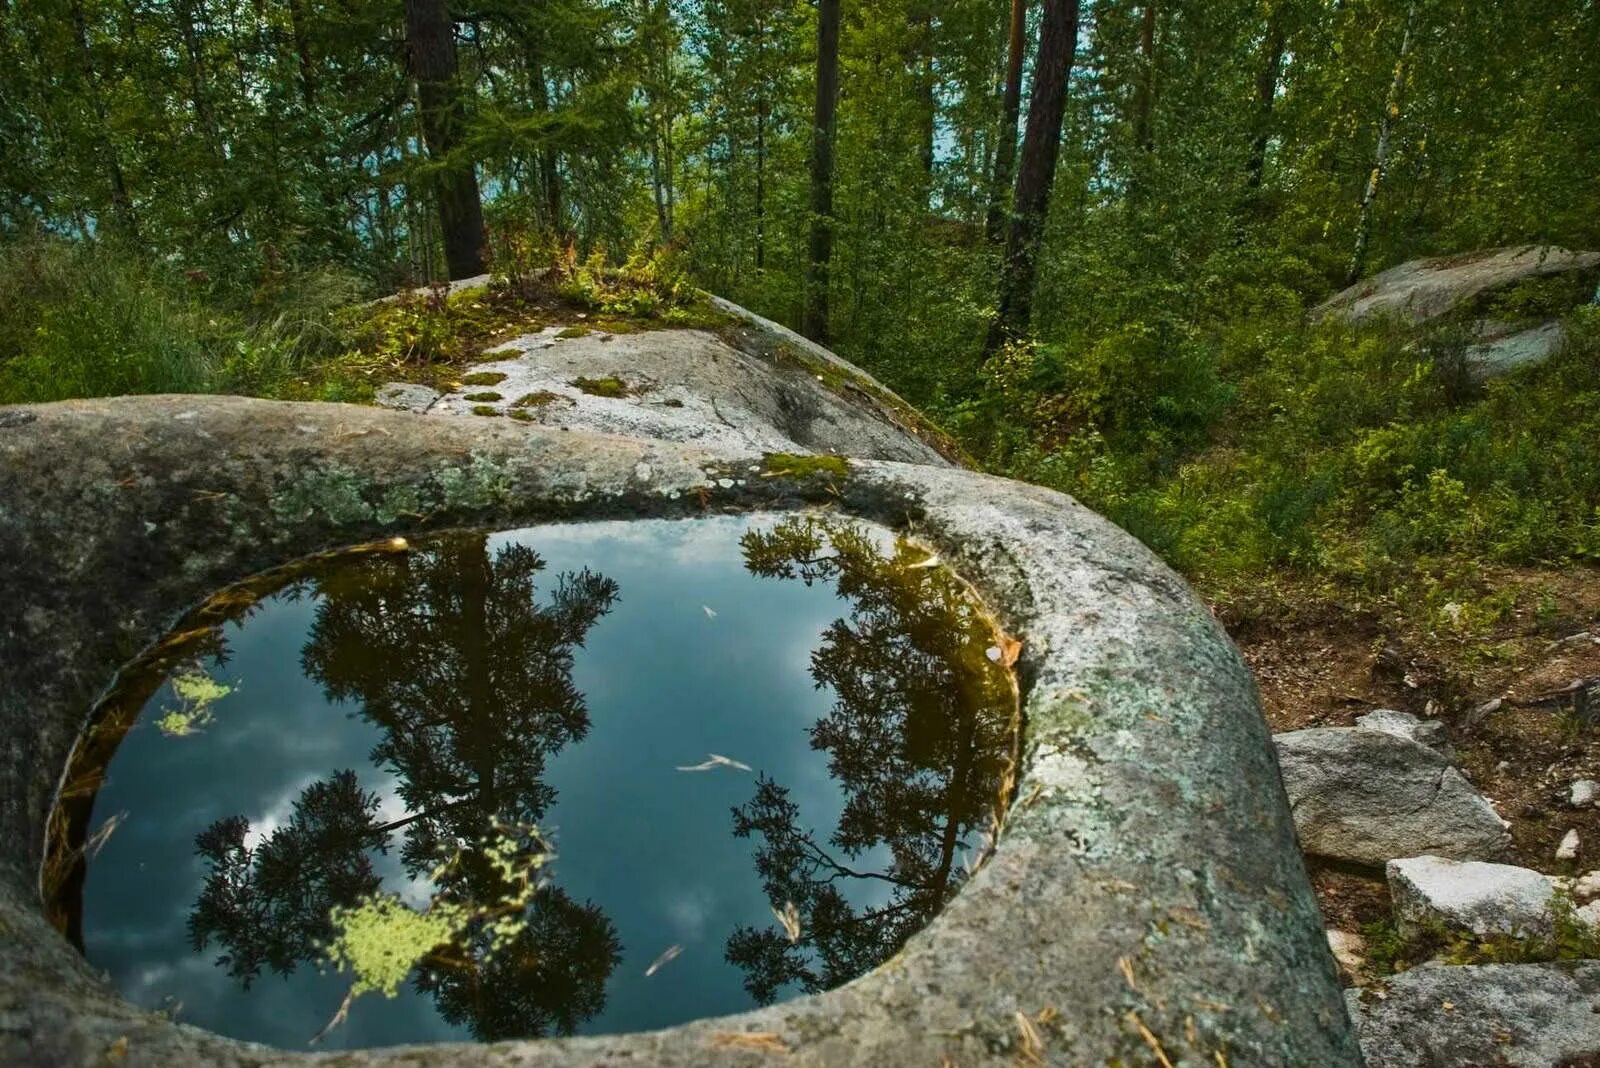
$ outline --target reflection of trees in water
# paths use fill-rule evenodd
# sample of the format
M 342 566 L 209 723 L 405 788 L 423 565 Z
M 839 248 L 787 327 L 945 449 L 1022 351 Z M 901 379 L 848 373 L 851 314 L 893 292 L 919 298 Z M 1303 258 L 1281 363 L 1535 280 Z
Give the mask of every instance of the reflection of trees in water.
M 741 927 L 727 940 L 726 958 L 746 972 L 745 989 L 766 1004 L 788 983 L 814 993 L 853 978 L 887 959 L 953 895 L 966 876 L 964 854 L 988 831 L 1010 763 L 1015 732 L 1014 695 L 1010 677 L 985 654 L 995 643 L 994 629 L 956 578 L 903 541 L 886 557 L 862 528 L 804 518 L 787 520 L 769 532 L 749 532 L 741 539 L 748 570 L 757 575 L 814 582 L 833 579 L 851 614 L 830 624 L 810 661 L 815 684 L 832 689 L 837 699 L 829 713 L 810 728 L 812 748 L 828 753 L 830 773 L 846 794 L 844 813 L 825 840 L 803 825 L 788 789 L 763 775 L 750 802 L 733 810 L 735 835 L 759 837 L 755 865 L 775 910 L 793 901 L 801 920 L 798 940 L 778 928 Z M 852 884 L 887 901 L 854 907 L 839 887 Z M 888 853 L 887 864 L 871 865 L 871 856 Z
M 438 947 L 421 961 L 413 982 L 434 997 L 444 1017 L 486 1040 L 568 1032 L 604 1007 L 604 983 L 622 954 L 612 925 L 600 910 L 547 885 L 533 893 L 512 942 L 489 952 L 497 904 L 517 896 L 509 871 L 481 846 L 493 828 L 535 825 L 555 798 L 542 778 L 547 758 L 588 732 L 587 708 L 571 679 L 573 651 L 619 596 L 615 582 L 586 570 L 560 575 L 545 605 L 537 604 L 534 578 L 546 565 L 529 547 L 510 545 L 490 556 L 484 534 L 458 534 L 437 539 L 409 553 L 370 557 L 333 569 L 316 583 L 322 599 L 301 658 L 306 675 L 320 682 L 330 700 L 360 701 L 362 716 L 384 731 L 371 760 L 392 773 L 409 816 L 386 823 L 378 816 L 379 796 L 361 791 L 354 771 L 342 771 L 305 789 L 286 824 L 252 846 L 243 817 L 219 820 L 195 839 L 212 870 L 190 917 L 190 932 L 197 951 L 216 941 L 224 951 L 219 961 L 247 986 L 264 968 L 284 974 L 317 957 L 334 934 L 329 912 L 377 894 L 381 881 L 370 855 L 389 850 L 397 833 L 402 867 L 413 880 L 432 876 L 432 898 L 484 911 L 458 944 Z M 515 845 L 529 859 L 545 848 L 531 833 Z

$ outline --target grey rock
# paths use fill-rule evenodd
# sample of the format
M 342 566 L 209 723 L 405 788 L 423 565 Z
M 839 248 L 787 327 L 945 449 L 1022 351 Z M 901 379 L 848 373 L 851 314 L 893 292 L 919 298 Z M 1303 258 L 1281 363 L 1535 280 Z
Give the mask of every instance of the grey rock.
M 957 468 L 856 459 L 825 473 L 776 469 L 758 453 L 514 424 L 509 419 L 428 417 L 347 405 L 289 404 L 220 397 L 138 397 L 38 405 L 36 421 L 0 434 L 0 829 L 0 1063 L 68 1068 L 314 1068 L 569 1068 L 617 1064 L 718 1068 L 780 1063 L 791 1067 L 1014 1066 L 1022 1049 L 1016 1014 L 1056 1008 L 1040 1057 L 1053 1064 L 1145 1063 L 1151 1049 L 1131 1019 L 1159 1037 L 1173 1063 L 1264 1066 L 1356 1068 L 1360 1061 L 1248 668 L 1203 602 L 1143 545 L 1065 495 Z M 994 850 L 944 910 L 882 967 L 839 988 L 734 1016 L 644 1033 L 318 1054 L 266 1049 L 175 1023 L 119 997 L 48 922 L 39 895 L 52 800 L 87 710 L 128 656 L 168 633 L 188 608 L 227 584 L 317 551 L 442 528 L 504 529 L 546 519 L 643 518 L 821 507 L 913 532 L 971 583 L 1020 646 L 1026 737 L 1014 800 Z
M 1554 880 L 1536 871 L 1510 865 L 1423 856 L 1390 861 L 1385 869 L 1396 918 L 1403 932 L 1412 933 L 1435 924 L 1480 935 L 1501 934 L 1533 936 L 1549 934 L 1552 926 L 1551 905 L 1557 888 Z
M 1436 720 L 1426 720 L 1406 712 L 1389 709 L 1376 709 L 1356 719 L 1355 724 L 1358 728 L 1383 732 L 1410 740 L 1448 756 L 1451 750 L 1444 724 Z
M 1543 363 L 1558 351 L 1565 338 L 1565 330 L 1558 321 L 1550 321 L 1522 329 L 1507 328 L 1502 324 L 1480 323 L 1481 340 L 1469 346 L 1463 354 L 1465 369 L 1471 377 L 1480 381 L 1503 376 L 1518 370 Z
M 1333 316 L 1353 323 L 1384 314 L 1417 324 L 1443 315 L 1480 293 L 1534 277 L 1600 267 L 1600 252 L 1573 251 L 1553 246 L 1523 246 L 1480 251 L 1458 256 L 1409 261 L 1348 287 L 1312 311 L 1314 316 Z
M 1357 1031 L 1368 1068 L 1580 1068 L 1600 1061 L 1600 962 L 1465 966 L 1425 965 L 1389 979 L 1383 987 L 1354 998 Z
M 561 327 L 550 327 L 491 349 L 470 371 L 506 376 L 492 387 L 473 386 L 443 395 L 429 410 L 429 415 L 479 417 L 491 413 L 555 427 L 758 453 L 825 453 L 944 466 L 950 462 L 916 430 L 924 424 L 910 406 L 843 361 L 829 363 L 826 383 L 761 334 L 735 334 L 731 339 L 698 329 L 662 329 L 622 335 L 588 334 L 563 338 Z M 598 395 L 580 382 L 617 379 L 621 395 Z M 485 390 L 501 395 L 497 401 L 468 399 Z
M 36 413 L 20 408 L 5 408 L 0 410 L 0 429 L 22 426 L 32 422 L 37 418 Z
M 419 384 L 400 382 L 392 382 L 379 387 L 375 393 L 375 402 L 380 406 L 397 410 L 425 413 L 437 403 L 441 396 L 439 392 L 431 388 Z
M 1580 847 L 1580 838 L 1577 830 L 1574 828 L 1567 831 L 1558 845 L 1555 855 L 1556 860 L 1573 860 L 1577 858 Z
M 1347 986 L 1357 984 L 1366 960 L 1366 941 L 1360 934 L 1336 929 L 1328 929 L 1327 934 L 1328 942 L 1339 970 L 1341 982 Z
M 1506 824 L 1477 790 L 1439 753 L 1413 741 L 1386 732 L 1356 728 L 1315 728 L 1277 735 L 1274 739 L 1302 850 L 1313 855 L 1377 867 L 1394 858 L 1431 854 L 1458 859 L 1494 859 L 1505 855 L 1510 843 Z
M 1585 808 L 1593 806 L 1600 793 L 1600 783 L 1590 779 L 1581 779 L 1573 782 L 1570 787 L 1569 794 L 1569 801 L 1573 808 Z

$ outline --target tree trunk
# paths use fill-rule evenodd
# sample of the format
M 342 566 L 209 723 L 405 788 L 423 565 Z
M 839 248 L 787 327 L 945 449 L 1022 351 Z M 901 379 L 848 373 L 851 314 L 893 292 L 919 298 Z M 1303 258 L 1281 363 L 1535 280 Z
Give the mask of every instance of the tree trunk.
M 124 236 L 136 241 L 138 237 L 132 202 L 114 143 L 111 138 L 105 105 L 102 97 L 98 73 L 95 67 L 82 6 L 79 0 L 74 0 L 71 6 L 73 25 L 79 49 L 82 72 L 97 120 L 96 137 L 100 144 L 109 185 L 113 219 L 117 230 Z
M 1362 195 L 1353 253 L 1345 284 L 1352 285 L 1360 278 L 1370 238 L 1375 200 L 1387 165 L 1393 124 L 1399 119 L 1400 99 L 1404 88 L 1406 63 L 1411 46 L 1415 7 L 1414 3 L 1408 5 L 1402 39 L 1379 127 L 1379 134 L 1373 163 Z
M 818 343 L 827 343 L 829 270 L 833 241 L 833 216 L 832 191 L 839 70 L 840 0 L 818 0 L 816 91 L 811 160 L 811 225 L 804 297 L 803 332 Z
M 1005 235 L 1005 202 L 1009 194 L 1016 154 L 1017 126 L 1020 114 L 1021 89 L 1024 60 L 1027 0 L 1011 0 L 1006 78 L 1003 93 L 1002 117 L 991 182 L 990 202 L 986 220 L 986 236 L 991 244 L 998 245 Z
M 1151 0 L 1143 4 L 1139 48 L 1141 71 L 1135 94 L 1135 114 L 1134 129 L 1136 142 L 1140 150 L 1147 153 L 1154 149 L 1153 116 L 1155 92 L 1155 54 L 1156 4 Z
M 1031 301 L 1036 275 L 1037 248 L 1046 218 L 1060 144 L 1069 77 L 1075 53 L 1079 10 L 1078 0 L 1045 0 L 1038 53 L 1016 183 L 1001 279 L 999 309 L 985 347 L 985 355 L 994 353 L 1007 338 L 1025 333 L 1031 317 Z
M 457 83 L 457 64 L 453 23 L 444 0 L 406 0 L 407 41 L 412 75 L 416 81 L 423 138 L 430 157 L 442 167 L 433 182 L 449 279 L 472 277 L 484 271 L 482 208 L 473 163 L 458 156 L 466 112 Z
M 766 154 L 765 133 L 767 105 L 764 99 L 759 99 L 756 108 L 755 205 L 755 264 L 758 274 L 765 270 L 765 158 Z
M 1277 0 L 1271 6 L 1268 16 L 1263 62 L 1256 79 L 1256 131 L 1247 165 L 1247 188 L 1253 191 L 1261 188 L 1264 177 L 1265 158 L 1271 135 L 1271 122 L 1287 44 L 1287 21 L 1282 0 Z
M 918 46 L 919 71 L 917 88 L 921 123 L 921 160 L 925 175 L 931 177 L 934 169 L 937 122 L 937 88 L 934 64 L 934 17 L 931 9 L 926 8 L 915 16 L 913 30 Z
M 547 222 L 552 234 L 559 236 L 565 233 L 562 202 L 562 189 L 558 156 L 554 148 L 545 145 L 538 151 L 538 176 Z M 551 109 L 550 95 L 541 61 L 536 58 L 530 62 L 529 76 L 533 87 L 535 107 L 543 114 L 547 114 Z

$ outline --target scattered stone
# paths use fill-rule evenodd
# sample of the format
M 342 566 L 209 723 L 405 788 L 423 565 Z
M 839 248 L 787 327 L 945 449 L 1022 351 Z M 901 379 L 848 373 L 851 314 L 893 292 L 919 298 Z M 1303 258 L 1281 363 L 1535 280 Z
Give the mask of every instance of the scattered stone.
M 375 395 L 375 402 L 380 406 L 394 409 L 424 413 L 437 403 L 441 396 L 436 390 L 420 384 L 400 382 L 390 382 L 378 388 Z
M 1591 807 L 1600 793 L 1600 783 L 1589 779 L 1581 779 L 1573 782 L 1570 787 L 1570 804 L 1576 808 L 1582 808 Z
M 1600 898 L 1600 871 L 1590 871 L 1570 882 L 1570 890 L 1573 897 L 1578 902 L 1586 904 L 1596 898 Z
M 1456 256 L 1409 261 L 1348 287 L 1314 310 L 1315 317 L 1332 316 L 1352 323 L 1381 315 L 1391 315 L 1412 323 L 1422 323 L 1451 311 L 1480 293 L 1534 277 L 1586 270 L 1600 264 L 1600 253 L 1572 251 L 1552 246 L 1522 246 L 1480 251 Z
M 1556 860 L 1573 860 L 1577 857 L 1580 844 L 1580 840 L 1576 828 L 1567 831 L 1559 844 L 1555 854 Z
M 1481 381 L 1506 375 L 1522 368 L 1545 362 L 1559 349 L 1565 338 L 1565 332 L 1559 321 L 1551 320 L 1526 329 L 1518 329 L 1497 323 L 1482 323 L 1479 327 L 1482 340 L 1468 347 L 1462 357 L 1465 369 L 1472 378 Z
M 1473 966 L 1423 965 L 1388 979 L 1381 988 L 1349 1001 L 1368 1068 L 1477 1068 L 1493 1065 L 1509 1068 L 1546 1068 L 1595 1064 L 1600 1050 L 1600 1015 L 1593 1010 L 1600 998 L 1600 962 L 1541 964 L 1504 964 Z
M 1469 729 L 1475 726 L 1490 715 L 1500 710 L 1504 703 L 1503 699 L 1497 697 L 1484 702 L 1470 710 L 1463 721 L 1463 726 Z
M 1360 729 L 1383 732 L 1410 740 L 1446 755 L 1450 755 L 1450 747 L 1443 723 L 1422 719 L 1410 713 L 1388 709 L 1377 709 L 1356 719 L 1355 724 Z
M 1509 849 L 1508 825 L 1443 755 L 1419 743 L 1382 731 L 1354 728 L 1314 728 L 1277 735 L 1274 740 L 1301 847 L 1308 854 L 1377 867 L 1392 859 L 1430 854 L 1455 859 L 1499 859 Z
M 1435 923 L 1476 934 L 1547 935 L 1551 930 L 1551 903 L 1557 885 L 1550 877 L 1529 869 L 1503 864 L 1451 860 L 1434 855 L 1389 861 L 1385 869 L 1396 918 L 1402 933 L 1409 935 Z
M 1365 962 L 1366 944 L 1364 938 L 1357 933 L 1334 929 L 1328 929 L 1327 934 L 1328 942 L 1338 968 L 1341 983 L 1346 986 L 1356 985 L 1359 981 Z

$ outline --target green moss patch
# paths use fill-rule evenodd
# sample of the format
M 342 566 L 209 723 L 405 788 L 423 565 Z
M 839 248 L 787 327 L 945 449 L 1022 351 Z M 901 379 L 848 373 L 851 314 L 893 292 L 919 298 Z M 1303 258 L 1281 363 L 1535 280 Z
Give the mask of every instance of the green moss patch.
M 514 409 L 506 413 L 511 419 L 522 422 L 532 422 L 536 421 L 536 417 L 529 411 L 525 409 Z
M 555 336 L 559 339 L 570 339 L 579 338 L 587 336 L 592 332 L 588 327 L 580 326 L 572 326 L 560 330 Z
M 461 377 L 460 381 L 465 385 L 472 386 L 494 386 L 500 384 L 509 376 L 505 373 L 493 372 L 475 372 Z
M 525 409 L 533 407 L 544 407 L 556 402 L 567 400 L 563 395 L 547 390 L 540 390 L 526 394 L 513 401 L 511 407 L 515 409 Z
M 463 399 L 474 402 L 496 402 L 504 399 L 502 394 L 492 391 L 483 391 L 466 394 Z
M 849 464 L 844 458 L 832 455 L 810 455 L 779 453 L 768 453 L 763 456 L 762 472 L 765 477 L 781 477 L 804 478 L 820 475 L 836 479 L 846 479 L 850 472 Z
M 485 417 L 496 417 L 504 414 L 497 408 L 490 405 L 478 405 L 472 408 L 472 414 Z
M 570 381 L 571 385 L 590 395 L 612 398 L 619 398 L 629 396 L 633 391 L 624 381 L 615 376 L 596 377 L 580 377 Z

